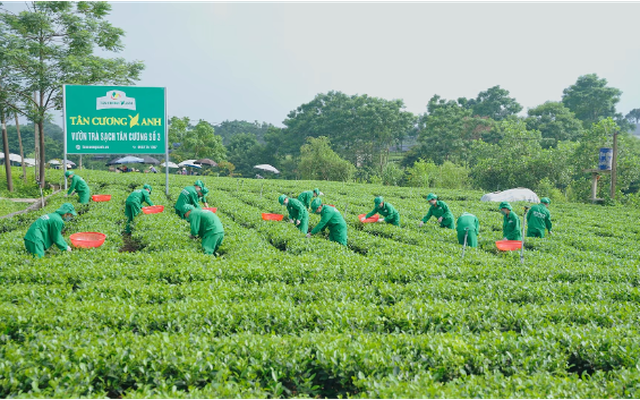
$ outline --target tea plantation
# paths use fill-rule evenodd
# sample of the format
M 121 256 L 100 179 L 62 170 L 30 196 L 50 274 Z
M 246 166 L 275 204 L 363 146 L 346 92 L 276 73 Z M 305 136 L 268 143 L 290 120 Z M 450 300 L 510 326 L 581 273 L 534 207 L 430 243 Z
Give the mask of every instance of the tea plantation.
M 53 247 L 43 259 L 35 260 L 24 251 L 23 238 L 31 222 L 68 200 L 59 193 L 43 210 L 0 221 L 0 397 L 79 397 L 146 398 L 152 397 L 353 398 L 487 397 L 636 398 L 640 396 L 640 249 L 640 225 L 636 209 L 551 203 L 555 235 L 542 239 L 527 239 L 524 265 L 518 253 L 497 252 L 494 241 L 502 238 L 502 218 L 495 203 L 479 202 L 482 192 L 390 187 L 358 184 L 204 177 L 211 206 L 216 206 L 226 232 L 219 258 L 202 255 L 200 242 L 189 239 L 189 225 L 174 214 L 172 206 L 181 188 L 194 183 L 195 177 L 171 175 L 170 200 L 164 194 L 164 175 L 132 174 L 80 171 L 95 194 L 112 194 L 112 201 L 79 206 L 76 197 L 71 200 L 80 214 L 66 225 L 65 238 L 74 232 L 97 231 L 108 235 L 103 247 L 63 253 Z M 350 234 L 346 248 L 317 235 L 307 240 L 292 224 L 261 220 L 261 212 L 286 213 L 276 200 L 280 193 L 292 195 L 318 187 L 325 193 L 323 200 L 345 212 Z M 432 190 L 448 203 L 456 217 L 467 210 L 480 218 L 480 247 L 466 250 L 464 259 L 454 231 L 439 228 L 433 220 L 420 229 L 417 224 L 429 208 L 424 196 Z M 152 201 L 165 206 L 165 213 L 137 216 L 132 236 L 123 238 L 125 198 L 132 190 L 147 182 L 153 185 Z M 383 195 L 401 214 L 401 227 L 359 223 L 357 215 L 372 210 L 374 195 Z M 514 209 L 521 217 L 524 204 L 514 203 Z M 320 219 L 312 215 L 311 227 Z

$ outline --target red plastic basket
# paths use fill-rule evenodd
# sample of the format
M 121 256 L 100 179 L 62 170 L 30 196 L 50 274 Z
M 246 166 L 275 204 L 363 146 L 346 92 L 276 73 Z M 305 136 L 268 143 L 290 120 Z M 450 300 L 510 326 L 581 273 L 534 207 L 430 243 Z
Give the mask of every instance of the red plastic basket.
M 283 219 L 284 215 L 279 214 L 263 213 L 262 214 L 262 219 L 268 221 L 272 220 L 275 221 L 280 221 Z
M 331 204 L 325 204 L 327 205 L 335 208 L 335 205 Z
M 164 206 L 162 205 L 154 205 L 156 206 L 151 206 L 143 207 L 142 210 L 144 214 L 151 214 L 160 213 L 164 211 Z
M 367 219 L 365 219 L 366 214 L 360 214 L 358 217 L 361 222 L 366 223 L 370 223 L 377 222 L 379 219 L 379 214 L 376 214 L 371 217 Z
M 92 195 L 92 200 L 95 202 L 101 202 L 110 201 L 111 197 L 111 195 Z
M 211 212 L 216 213 L 217 209 L 217 207 L 206 207 L 202 209 L 206 210 L 211 211 Z
M 106 235 L 101 233 L 95 232 L 81 232 L 70 235 L 70 240 L 74 247 L 81 248 L 91 248 L 100 247 L 104 242 L 106 238 Z
M 522 246 L 522 241 L 514 240 L 500 240 L 502 241 L 497 241 L 495 242 L 498 249 L 502 251 L 511 251 L 520 249 Z

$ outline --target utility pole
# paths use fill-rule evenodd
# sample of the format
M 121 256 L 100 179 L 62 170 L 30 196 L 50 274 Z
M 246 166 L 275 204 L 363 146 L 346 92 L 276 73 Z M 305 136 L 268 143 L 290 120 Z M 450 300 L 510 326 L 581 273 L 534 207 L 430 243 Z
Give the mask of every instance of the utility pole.
M 611 177 L 610 198 L 615 199 L 616 188 L 617 170 L 617 143 L 618 129 L 616 128 L 613 133 L 613 153 L 612 162 Z

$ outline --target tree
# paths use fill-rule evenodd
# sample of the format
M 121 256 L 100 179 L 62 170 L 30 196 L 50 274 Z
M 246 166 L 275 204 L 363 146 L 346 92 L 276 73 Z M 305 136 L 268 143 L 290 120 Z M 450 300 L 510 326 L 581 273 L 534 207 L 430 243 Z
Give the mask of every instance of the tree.
M 340 155 L 358 166 L 375 166 L 380 172 L 388 160 L 388 149 L 394 141 L 405 136 L 413 127 L 415 119 L 412 113 L 403 110 L 405 106 L 402 100 L 387 100 L 365 95 L 348 96 L 344 93 L 332 91 L 326 94 L 319 94 L 310 102 L 302 105 L 288 114 L 288 118 L 284 122 L 285 127 L 281 140 L 281 151 L 285 154 L 297 155 L 306 138 L 326 136 Z
M 636 125 L 640 124 L 640 108 L 636 108 L 636 109 L 631 110 L 625 117 L 628 121 Z
M 214 129 L 212 125 L 206 121 L 200 120 L 195 126 L 194 128 L 186 132 L 184 139 L 184 147 L 182 151 L 192 155 L 194 159 L 203 158 L 208 158 L 212 159 L 216 162 L 226 160 L 226 150 L 222 142 L 222 138 L 219 136 L 214 134 Z
M 145 66 L 140 62 L 127 62 L 120 58 L 99 58 L 93 54 L 95 48 L 116 52 L 123 49 L 121 38 L 125 33 L 122 29 L 112 26 L 105 18 L 112 7 L 106 2 L 57 2 L 32 2 L 27 4 L 27 10 L 14 14 L 6 10 L 0 10 L 0 21 L 6 26 L 7 36 L 6 56 L 12 75 L 20 79 L 20 88 L 16 93 L 23 108 L 11 103 L 13 108 L 39 125 L 40 132 L 44 132 L 44 123 L 50 110 L 55 109 L 62 110 L 62 84 L 103 84 L 128 85 L 139 79 L 139 75 Z M 40 135 L 40 184 L 44 187 L 45 177 L 44 165 L 45 159 L 45 146 L 44 135 Z
M 298 166 L 302 179 L 313 180 L 322 180 L 345 181 L 349 180 L 356 168 L 348 161 L 343 159 L 331 149 L 330 142 L 327 137 L 321 137 L 319 138 L 308 138 L 306 144 L 301 147 L 300 154 L 300 161 Z
M 232 121 L 226 120 L 221 123 L 214 126 L 216 133 L 223 138 L 223 144 L 227 145 L 233 136 L 245 133 L 252 134 L 260 144 L 265 142 L 264 136 L 268 130 L 272 125 L 265 122 L 261 124 L 256 121 L 252 123 L 241 120 L 234 120 Z
M 267 152 L 267 146 L 258 143 L 255 135 L 250 133 L 239 133 L 231 137 L 227 146 L 228 159 L 235 165 L 237 172 L 243 176 L 252 176 L 255 172 L 253 166 L 257 164 L 274 164 L 275 158 Z
M 609 117 L 614 118 L 619 118 L 622 114 L 617 114 L 615 107 L 620 100 L 621 93 L 623 92 L 616 88 L 608 87 L 606 79 L 601 79 L 595 74 L 587 74 L 589 75 L 580 76 L 575 84 L 563 90 L 562 103 L 574 113 L 576 117 L 583 122 L 584 128 L 589 129 L 591 125 Z
M 529 116 L 525 121 L 528 130 L 537 130 L 541 132 L 542 138 L 542 148 L 556 147 L 558 142 L 567 140 L 574 141 L 578 139 L 582 134 L 582 122 L 576 118 L 573 113 L 560 102 L 553 102 L 549 101 L 528 111 Z
M 508 97 L 510 91 L 500 88 L 499 85 L 490 88 L 485 91 L 479 93 L 476 99 L 458 98 L 458 104 L 465 108 L 472 110 L 472 115 L 482 117 L 487 117 L 497 121 L 500 121 L 512 115 L 515 115 L 521 111 L 522 107 L 514 98 Z
M 455 163 L 462 163 L 468 161 L 469 153 L 473 141 L 488 137 L 495 123 L 492 119 L 485 117 L 474 117 L 471 110 L 463 107 L 454 101 L 441 99 L 439 95 L 434 95 L 429 101 L 426 112 L 420 119 L 419 125 L 420 127 L 418 140 L 422 145 L 418 151 L 409 154 L 414 160 L 419 158 L 432 160 L 437 164 L 441 164 L 445 161 L 451 161 Z M 407 161 L 402 163 L 407 166 Z

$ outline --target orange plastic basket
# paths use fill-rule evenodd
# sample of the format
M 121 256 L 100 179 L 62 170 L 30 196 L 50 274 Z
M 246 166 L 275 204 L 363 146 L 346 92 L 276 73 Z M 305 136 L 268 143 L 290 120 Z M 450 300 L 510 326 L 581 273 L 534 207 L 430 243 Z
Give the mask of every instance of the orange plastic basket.
M 379 214 L 376 214 L 371 217 L 367 219 L 365 219 L 366 214 L 360 214 L 358 217 L 361 222 L 366 223 L 370 223 L 377 222 L 379 219 Z
M 283 219 L 284 215 L 279 214 L 263 213 L 262 214 L 262 219 L 268 221 L 280 221 Z
M 156 206 L 151 206 L 143 207 L 142 210 L 144 214 L 149 214 L 162 213 L 164 209 L 164 206 L 162 205 L 154 205 Z
M 110 201 L 111 197 L 111 195 L 92 195 L 92 200 L 95 202 L 101 202 Z
M 101 233 L 95 232 L 81 232 L 70 235 L 70 240 L 74 247 L 81 248 L 91 248 L 100 247 L 104 242 L 106 238 L 106 235 Z
M 206 210 L 211 211 L 211 212 L 216 213 L 217 209 L 217 207 L 206 207 L 202 209 Z
M 495 242 L 498 249 L 502 251 L 511 251 L 520 249 L 522 246 L 522 241 L 516 240 L 500 240 L 502 241 L 497 241 Z

